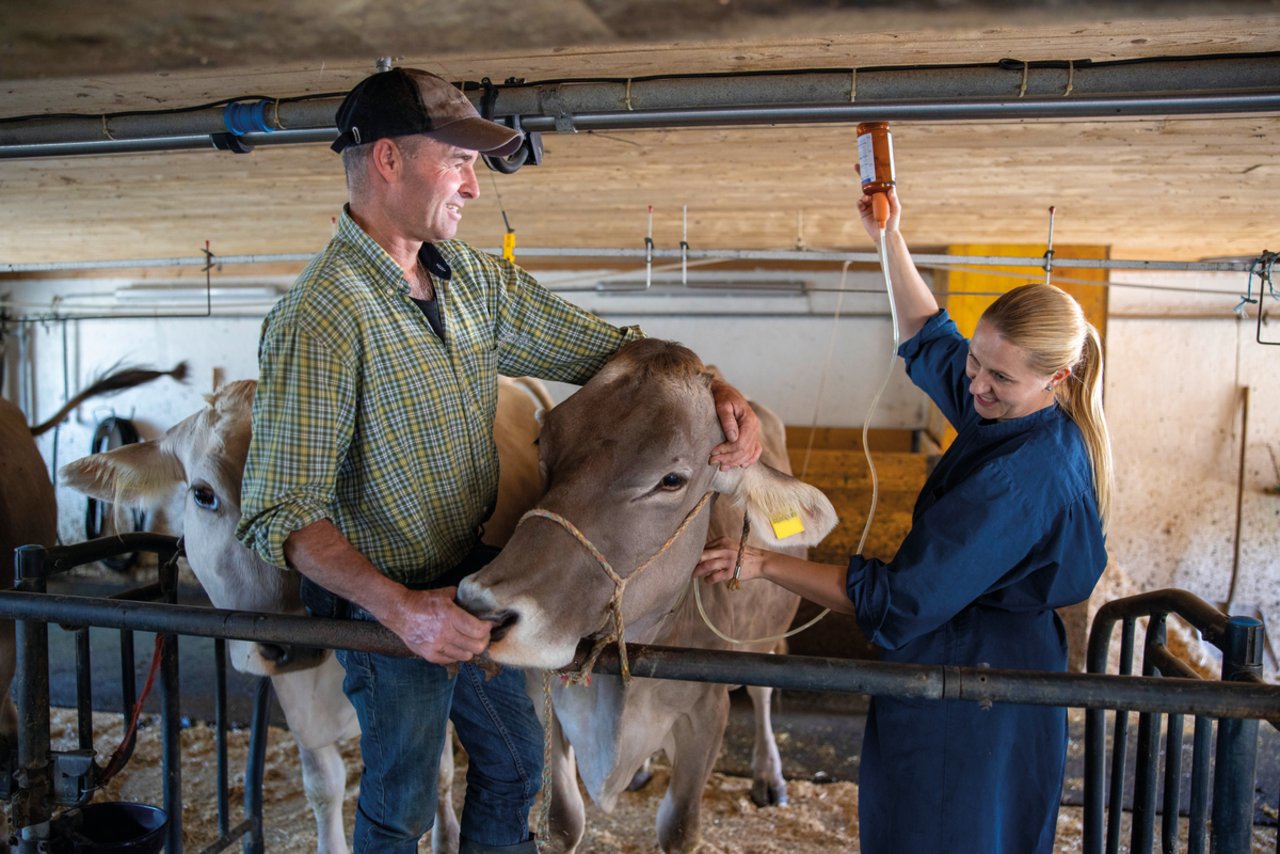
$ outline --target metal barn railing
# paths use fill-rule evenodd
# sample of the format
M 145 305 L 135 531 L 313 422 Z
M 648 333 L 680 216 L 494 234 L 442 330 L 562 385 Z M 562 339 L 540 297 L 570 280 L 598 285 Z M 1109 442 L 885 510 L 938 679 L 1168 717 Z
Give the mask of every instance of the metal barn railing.
M 1230 808 L 1240 793 L 1252 794 L 1258 720 L 1275 718 L 1280 709 L 1280 687 L 1252 678 L 1251 663 L 1238 672 L 1248 677 L 1219 682 L 1150 675 L 1156 671 L 1185 675 L 1160 643 L 1149 641 L 1151 672 L 1146 675 L 1077 674 L 892 663 L 831 658 L 627 645 L 632 676 L 749 685 L 765 685 L 784 689 L 915 698 L 1024 703 L 1089 709 L 1090 721 L 1108 711 L 1144 713 L 1156 727 L 1159 715 L 1219 719 L 1217 764 L 1223 793 L 1213 792 L 1215 803 L 1214 851 L 1248 850 L 1228 847 L 1227 827 L 1241 812 Z M 409 654 L 395 635 L 376 623 L 233 611 L 165 603 L 113 600 L 40 592 L 46 550 L 36 545 L 20 548 L 20 584 L 17 590 L 0 592 L 0 618 L 18 620 L 20 645 L 43 648 L 46 622 L 85 626 L 396 654 Z M 47 688 L 47 669 L 33 668 L 30 654 L 20 657 L 18 681 L 27 694 L 19 739 L 19 767 L 15 776 L 15 820 L 22 852 L 35 852 L 50 815 Z M 1227 616 L 1182 591 L 1162 591 L 1146 601 L 1179 601 L 1209 639 L 1236 637 Z M 1103 791 L 1095 773 L 1101 753 L 1089 752 L 1085 787 L 1088 846 L 1099 824 L 1098 811 L 1087 806 Z M 1095 622 L 1090 648 L 1104 643 L 1117 614 L 1135 606 L 1131 599 L 1106 605 Z M 603 652 L 595 664 L 597 672 L 619 674 L 620 660 L 616 648 Z M 1253 661 L 1261 627 L 1245 626 L 1244 655 L 1231 660 Z M 57 567 L 93 546 L 92 542 L 46 553 Z M 144 548 L 127 536 L 110 540 L 122 551 Z M 181 820 L 181 797 L 165 795 L 178 825 Z M 570 670 L 581 665 L 590 649 L 584 642 Z M 180 832 L 167 848 L 171 854 L 182 851 Z M 246 780 L 246 802 L 261 782 Z M 1134 630 L 1125 628 L 1130 648 Z M 43 728 L 30 725 L 43 716 Z M 1158 614 L 1152 624 L 1164 625 Z M 176 672 L 170 689 L 176 692 Z
M 1167 616 L 1175 613 L 1222 652 L 1222 683 L 1262 684 L 1263 628 L 1258 620 L 1247 617 L 1231 617 L 1184 590 L 1160 590 L 1107 603 L 1096 613 L 1089 636 L 1088 669 L 1091 673 L 1105 673 L 1116 622 L 1122 623 L 1119 674 L 1132 674 L 1137 620 L 1148 620 L 1142 651 L 1142 676 L 1170 678 L 1170 685 L 1209 684 L 1165 646 Z M 1248 852 L 1252 846 L 1259 719 L 1249 717 L 1217 717 L 1200 714 L 1194 720 L 1186 850 L 1191 854 L 1205 853 L 1207 831 L 1211 852 Z M 1181 808 L 1184 714 L 1170 711 L 1165 722 L 1163 786 L 1159 777 L 1161 712 L 1150 710 L 1139 713 L 1135 755 L 1129 852 L 1144 854 L 1153 851 L 1157 813 L 1160 817 L 1161 852 L 1178 852 Z M 1130 715 L 1118 710 L 1114 717 L 1109 784 L 1107 779 L 1105 710 L 1093 709 L 1086 714 L 1085 792 L 1085 854 L 1120 851 Z M 1280 704 L 1263 713 L 1275 727 L 1280 719 Z M 1217 730 L 1216 748 L 1210 749 L 1215 718 Z
M 58 621 L 74 635 L 77 726 L 77 749 L 52 752 L 50 738 L 48 621 L 26 620 L 16 624 L 16 699 L 19 729 L 14 780 L 12 821 L 21 851 L 43 851 L 63 843 L 56 825 L 48 824 L 56 807 L 81 807 L 128 762 L 137 740 L 131 718 L 140 712 L 135 670 L 133 629 L 119 626 L 122 710 L 126 726 L 126 737 L 106 766 L 95 762 L 93 711 L 92 657 L 88 628 L 103 621 Z M 58 548 L 21 547 L 15 556 L 15 590 L 44 597 L 49 576 L 123 552 L 152 551 L 159 557 L 159 580 L 97 600 L 101 609 L 127 612 L 151 602 L 176 603 L 177 594 L 177 560 L 182 544 L 174 537 L 143 533 L 131 533 Z M 244 784 L 244 820 L 230 826 L 226 657 L 226 639 L 214 639 L 214 724 L 217 760 L 216 794 L 218 839 L 203 850 L 209 854 L 223 850 L 242 840 L 244 852 L 263 852 L 262 784 L 268 728 L 270 680 L 257 679 Z M 159 716 L 161 723 L 161 787 L 166 820 L 166 851 L 182 852 L 183 840 L 178 633 L 158 629 L 151 673 L 159 676 Z

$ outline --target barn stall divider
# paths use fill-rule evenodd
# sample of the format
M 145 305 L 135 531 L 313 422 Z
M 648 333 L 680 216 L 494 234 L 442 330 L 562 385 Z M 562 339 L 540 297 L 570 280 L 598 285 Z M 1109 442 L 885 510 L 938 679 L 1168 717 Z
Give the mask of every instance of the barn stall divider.
M 1261 681 L 1262 626 L 1250 618 L 1231 618 L 1186 591 L 1166 590 L 1110 602 L 1099 611 L 1089 639 L 1089 673 L 1077 674 L 911 664 L 628 645 L 631 676 L 767 686 L 795 690 L 1086 708 L 1085 853 L 1103 852 L 1102 821 L 1106 803 L 1112 804 L 1106 851 L 1118 850 L 1129 712 L 1140 713 L 1133 818 L 1133 851 L 1152 850 L 1160 716 L 1169 715 L 1165 785 L 1164 850 L 1175 850 L 1183 717 L 1196 716 L 1190 815 L 1190 851 L 1203 851 L 1212 799 L 1211 851 L 1247 851 L 1253 823 L 1253 794 L 1260 720 L 1276 725 L 1280 710 L 1280 686 Z M 223 682 L 226 639 L 408 654 L 394 634 L 374 623 L 353 623 L 302 616 L 255 613 L 175 604 L 177 539 L 149 534 L 128 534 L 59 548 L 22 546 L 15 556 L 16 588 L 0 593 L 0 618 L 17 620 L 19 734 L 10 790 L 18 852 L 50 852 L 53 814 L 82 783 L 55 784 L 59 775 L 92 766 L 92 733 L 81 707 L 80 750 L 58 754 L 50 749 L 47 624 L 152 632 L 171 639 L 160 659 L 168 852 L 182 852 L 182 807 L 178 742 L 177 635 L 216 638 Z M 125 551 L 153 551 L 162 556 L 160 582 L 110 598 L 45 593 L 48 575 Z M 245 784 L 245 821 L 230 829 L 225 818 L 225 723 L 219 723 L 219 842 L 205 850 L 221 850 L 243 836 L 245 851 L 261 851 L 261 771 L 266 735 L 267 680 L 261 680 L 254 717 L 254 732 Z M 1164 648 L 1164 622 L 1171 612 L 1188 621 L 1224 653 L 1223 681 L 1203 680 Z M 1116 622 L 1123 622 L 1121 673 L 1104 674 L 1108 644 Z M 1142 676 L 1130 675 L 1137 620 L 1148 619 Z M 1110 789 L 1105 775 L 1105 715 L 1116 712 Z M 600 673 L 620 673 L 617 648 L 602 653 L 595 664 Z M 1211 730 L 1217 722 L 1217 748 L 1210 759 Z M 580 665 L 590 650 L 584 642 L 573 666 Z
M 94 761 L 92 666 L 89 627 L 105 625 L 92 619 L 65 623 L 75 636 L 77 750 L 50 751 L 49 655 L 47 621 L 18 621 L 16 628 L 16 703 L 19 723 L 18 744 L 10 746 L 2 795 L 13 802 L 12 829 L 19 851 L 75 851 L 69 824 L 48 825 L 54 807 L 81 808 L 90 802 L 94 793 L 127 764 L 135 746 L 138 708 L 157 674 L 161 725 L 161 781 L 165 850 L 182 851 L 182 785 L 181 781 L 178 632 L 158 631 L 150 673 L 140 699 L 136 683 L 133 629 L 120 627 L 121 712 L 125 722 L 125 737 L 104 767 Z M 216 790 L 218 839 L 203 850 L 210 853 L 224 850 L 242 839 L 244 852 L 263 852 L 262 784 L 268 729 L 270 680 L 256 679 L 244 786 L 243 821 L 230 826 L 226 657 L 226 638 L 213 639 L 213 704 L 217 762 Z M 158 580 L 95 601 L 99 608 L 128 611 L 142 601 L 177 602 L 177 557 L 183 553 L 180 539 L 149 533 L 129 533 L 53 549 L 22 547 L 15 556 L 16 589 L 42 595 L 49 576 L 94 561 L 143 551 L 158 555 Z M 131 809 L 96 818 L 133 828 L 139 818 L 154 818 Z M 92 836 L 83 826 L 75 831 L 84 839 Z M 113 841 L 123 844 L 126 840 L 116 835 Z M 148 827 L 135 827 L 141 835 Z

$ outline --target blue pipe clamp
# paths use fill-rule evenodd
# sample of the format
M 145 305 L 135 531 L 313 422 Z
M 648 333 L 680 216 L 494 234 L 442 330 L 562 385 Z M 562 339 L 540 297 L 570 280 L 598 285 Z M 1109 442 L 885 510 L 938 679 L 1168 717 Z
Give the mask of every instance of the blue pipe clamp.
M 252 102 L 232 102 L 227 104 L 224 110 L 224 125 L 231 134 L 238 136 L 253 132 L 264 133 L 271 133 L 276 129 L 267 124 L 266 116 L 268 106 L 271 102 L 265 99 Z

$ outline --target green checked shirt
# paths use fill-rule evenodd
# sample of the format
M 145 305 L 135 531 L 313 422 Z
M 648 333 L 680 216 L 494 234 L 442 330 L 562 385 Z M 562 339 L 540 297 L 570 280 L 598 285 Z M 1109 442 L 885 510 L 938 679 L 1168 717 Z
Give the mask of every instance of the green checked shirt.
M 493 438 L 498 373 L 578 383 L 587 381 L 622 343 L 642 336 L 638 328 L 619 329 L 546 291 L 521 268 L 452 240 L 423 247 L 421 258 L 434 279 L 445 334 L 442 341 L 410 298 L 408 282 L 393 259 L 343 211 L 336 235 L 271 311 L 263 324 L 259 353 L 260 378 L 253 407 L 253 434 L 245 469 L 238 538 L 270 564 L 286 567 L 282 544 L 290 533 L 326 517 L 385 575 L 408 585 L 420 585 L 458 564 L 477 540 L 479 527 L 495 506 L 499 458 Z

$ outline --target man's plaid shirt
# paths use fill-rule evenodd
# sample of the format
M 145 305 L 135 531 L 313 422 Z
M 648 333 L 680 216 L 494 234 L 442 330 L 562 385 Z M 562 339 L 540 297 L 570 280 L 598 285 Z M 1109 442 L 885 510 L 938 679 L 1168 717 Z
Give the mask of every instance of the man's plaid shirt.
M 478 527 L 495 505 L 499 463 L 492 433 L 496 407 L 498 373 L 578 383 L 587 381 L 622 343 L 642 336 L 638 328 L 619 329 L 546 291 L 521 268 L 452 240 L 424 247 L 422 258 L 434 280 L 446 337 L 439 339 L 409 295 L 409 285 L 397 263 L 343 211 L 336 234 L 264 320 L 259 351 L 260 377 L 253 408 L 253 435 L 245 468 L 238 538 L 271 564 L 284 568 L 283 542 L 291 532 L 328 517 L 383 574 L 403 583 L 420 586 L 458 563 L 476 542 Z

